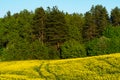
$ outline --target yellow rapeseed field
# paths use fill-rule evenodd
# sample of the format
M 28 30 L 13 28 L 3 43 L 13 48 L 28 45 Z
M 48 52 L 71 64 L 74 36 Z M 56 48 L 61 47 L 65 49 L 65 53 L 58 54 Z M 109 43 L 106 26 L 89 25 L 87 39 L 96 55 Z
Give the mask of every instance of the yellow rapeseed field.
M 60 60 L 36 60 L 20 61 L 2 62 L 0 62 L 0 80 L 120 80 L 120 53 L 116 53 L 116 54 L 105 55 L 99 56 L 90 57 L 82 58 L 66 59 Z

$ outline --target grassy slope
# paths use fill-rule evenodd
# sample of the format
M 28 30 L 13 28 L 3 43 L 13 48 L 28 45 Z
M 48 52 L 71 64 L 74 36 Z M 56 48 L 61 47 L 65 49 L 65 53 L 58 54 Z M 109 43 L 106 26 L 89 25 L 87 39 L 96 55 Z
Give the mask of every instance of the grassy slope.
M 70 59 L 62 60 L 51 60 L 47 61 L 43 60 L 39 60 L 23 61 L 18 61 L 4 62 L 0 62 L 0 80 L 120 80 L 120 53 L 116 54 L 113 54 L 109 55 L 99 56 L 83 58 Z

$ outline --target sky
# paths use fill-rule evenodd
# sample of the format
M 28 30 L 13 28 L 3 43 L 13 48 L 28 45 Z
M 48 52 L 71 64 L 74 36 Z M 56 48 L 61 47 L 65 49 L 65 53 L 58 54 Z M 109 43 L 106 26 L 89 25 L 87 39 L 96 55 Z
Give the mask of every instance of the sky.
M 70 13 L 74 13 L 75 12 L 80 13 L 84 13 L 90 10 L 91 6 L 94 5 L 100 4 L 101 5 L 105 6 L 109 13 L 110 13 L 111 9 L 115 8 L 117 5 L 120 9 L 120 0 L 0 0 L 0 17 L 4 17 L 4 16 L 8 10 L 9 12 L 10 10 L 11 14 L 17 13 L 25 9 L 30 10 L 28 11 L 33 11 L 37 8 L 39 7 L 43 7 L 46 11 L 46 9 L 49 5 L 49 7 L 57 6 L 59 9 L 59 10 Z

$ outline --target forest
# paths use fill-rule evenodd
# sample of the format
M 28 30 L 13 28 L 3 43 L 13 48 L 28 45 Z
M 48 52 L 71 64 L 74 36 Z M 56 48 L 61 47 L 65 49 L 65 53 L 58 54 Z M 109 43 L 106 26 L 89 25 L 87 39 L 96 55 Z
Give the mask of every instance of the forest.
M 74 13 L 70 14 L 70 13 L 59 10 L 60 9 L 56 6 L 51 7 L 53 8 L 47 7 L 46 10 L 41 7 L 36 8 L 34 11 L 29 11 L 25 9 L 17 13 L 15 13 L 11 15 L 10 11 L 6 12 L 5 16 L 2 18 L 0 18 L 0 61 L 22 60 L 31 60 L 38 59 L 43 60 L 60 59 L 75 58 L 80 57 L 95 56 L 114 53 L 119 53 L 120 51 L 120 8 L 116 7 L 112 9 L 110 13 L 109 14 L 105 6 L 99 5 L 93 5 L 90 9 L 90 10 L 83 14 L 81 13 Z

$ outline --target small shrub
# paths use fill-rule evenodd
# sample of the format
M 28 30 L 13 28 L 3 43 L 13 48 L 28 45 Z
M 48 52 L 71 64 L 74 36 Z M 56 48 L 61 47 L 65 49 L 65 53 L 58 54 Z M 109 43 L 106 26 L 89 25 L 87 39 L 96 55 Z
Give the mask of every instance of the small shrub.
M 113 38 L 109 38 L 102 36 L 102 37 L 94 39 L 95 40 L 89 41 L 86 45 L 87 55 L 89 56 L 93 56 L 106 54 L 115 53 L 119 53 L 120 51 L 120 42 L 119 38 L 120 40 L 119 36 L 117 39 L 117 37 Z
M 109 27 L 106 27 L 105 31 L 103 33 L 104 36 L 110 38 L 117 38 L 115 37 L 120 38 L 120 26 L 115 27 L 111 26 L 107 26 Z
M 49 59 L 48 50 L 48 49 L 45 45 L 38 41 L 33 41 L 35 42 L 30 43 L 24 40 L 19 40 L 21 41 L 17 41 L 9 43 L 5 49 L 3 51 L 3 55 L 2 56 L 3 60 L 28 60 L 33 59 L 31 60 L 36 59 Z
M 86 56 L 86 54 L 84 46 L 78 42 L 73 39 L 70 40 L 65 42 L 61 47 L 61 57 L 64 58 L 71 58 L 82 57 Z
M 88 42 L 86 46 L 87 54 L 89 56 L 93 56 L 105 54 L 109 53 L 108 50 L 109 45 L 110 41 L 110 39 L 103 36 L 99 38 L 97 38 Z
M 59 51 L 58 51 L 54 48 L 53 47 L 49 47 L 49 59 L 60 59 Z

